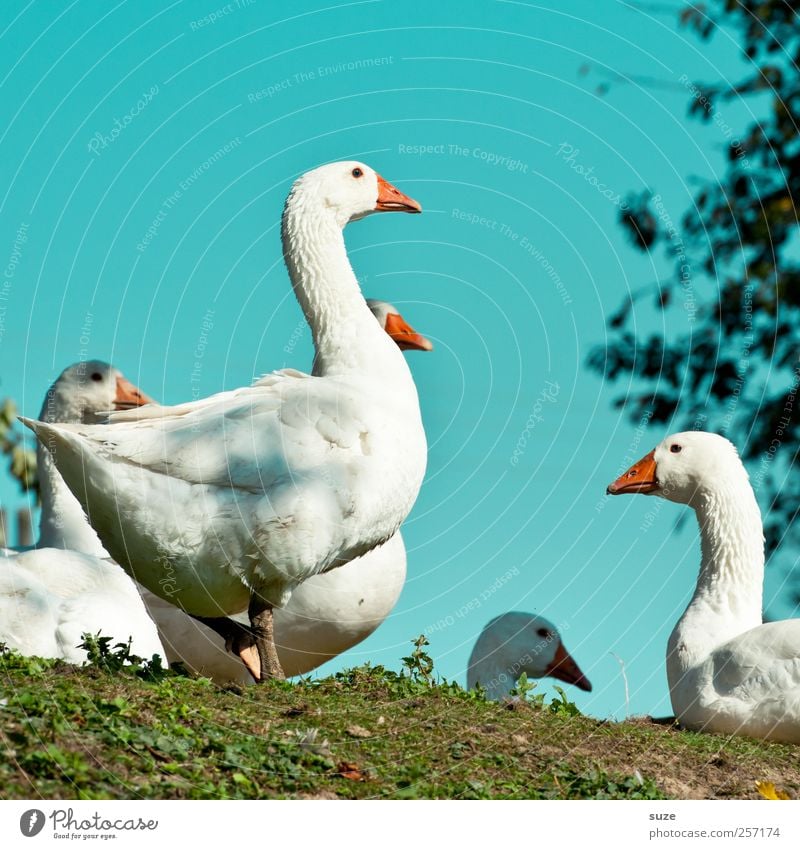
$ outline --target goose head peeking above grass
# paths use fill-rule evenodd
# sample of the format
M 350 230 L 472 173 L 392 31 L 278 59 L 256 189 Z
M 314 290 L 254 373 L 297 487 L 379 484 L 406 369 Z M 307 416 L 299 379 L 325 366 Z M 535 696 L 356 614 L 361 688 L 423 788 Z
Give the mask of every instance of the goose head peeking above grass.
M 800 619 L 762 624 L 762 601 L 764 570 L 764 538 L 760 511 L 745 469 L 733 444 L 719 434 L 687 432 L 670 435 L 607 488 L 610 495 L 637 493 L 654 495 L 691 507 L 696 513 L 701 537 L 701 564 L 694 595 L 670 636 L 667 649 L 667 674 L 673 710 L 682 725 L 693 730 L 738 734 L 779 741 L 800 743 Z
M 494 618 L 486 625 L 475 644 L 469 659 L 467 677 L 468 690 L 480 684 L 489 699 L 498 700 L 508 697 L 523 672 L 530 679 L 550 676 L 589 692 L 593 687 L 564 646 L 558 628 L 544 617 L 524 612 L 511 611 Z

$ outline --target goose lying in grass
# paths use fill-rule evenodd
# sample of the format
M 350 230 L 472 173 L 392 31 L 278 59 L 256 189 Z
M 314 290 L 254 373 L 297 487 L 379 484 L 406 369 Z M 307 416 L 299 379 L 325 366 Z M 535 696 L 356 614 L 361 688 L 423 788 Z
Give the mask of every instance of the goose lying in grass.
M 498 700 L 508 697 L 523 672 L 529 679 L 550 676 L 590 692 L 593 687 L 563 645 L 558 629 L 544 617 L 524 612 L 511 611 L 494 618 L 484 628 L 470 654 L 467 675 L 468 690 L 480 684 L 489 699 Z
M 274 611 L 275 645 L 285 675 L 292 676 L 306 673 L 364 640 L 384 621 L 396 604 L 405 582 L 407 553 L 399 530 L 388 542 L 345 565 L 326 573 L 309 578 L 295 590 L 287 606 Z M 150 614 L 156 622 L 170 662 L 180 661 L 191 671 L 210 677 L 218 683 L 230 682 L 249 683 L 253 679 L 238 657 L 227 652 L 224 639 L 216 632 L 173 605 L 144 589 L 142 594 Z M 368 300 L 371 311 L 390 336 L 402 349 L 430 351 L 433 347 L 429 340 L 410 327 L 393 305 L 383 301 Z
M 248 388 L 173 407 L 146 407 L 138 418 L 110 416 L 113 427 L 50 424 L 24 420 L 54 453 L 59 472 L 84 507 L 105 548 L 139 583 L 194 615 L 214 618 L 247 609 L 256 647 L 237 642 L 235 648 L 258 678 L 284 677 L 274 644 L 273 607 L 286 605 L 293 590 L 305 580 L 361 556 L 392 537 L 413 506 L 424 475 L 427 451 L 416 388 L 401 352 L 377 324 L 365 302 L 348 258 L 342 232 L 347 223 L 378 211 L 420 212 L 421 207 L 360 162 L 340 162 L 318 168 L 295 181 L 281 219 L 284 254 L 295 293 L 313 333 L 316 377 L 289 370 L 272 373 Z
M 745 735 L 770 740 L 800 743 L 800 619 L 762 624 L 762 598 L 764 571 L 764 545 L 761 515 L 748 476 L 734 446 L 725 438 L 711 433 L 689 432 L 671 435 L 607 488 L 610 494 L 648 493 L 692 507 L 697 515 L 701 540 L 701 565 L 695 593 L 668 640 L 667 673 L 673 710 L 683 726 L 693 730 Z
M 41 444 L 37 453 L 41 499 L 40 533 L 37 544 L 29 550 L 5 551 L 0 557 L 0 642 L 21 653 L 81 663 L 88 659 L 85 650 L 79 648 L 82 633 L 98 633 L 120 642 L 131 640 L 131 652 L 148 660 L 155 654 L 165 657 L 154 623 L 149 618 L 133 581 L 109 558 L 78 504 L 61 479 L 47 450 Z M 48 391 L 40 416 L 43 421 L 96 422 L 95 412 L 122 409 L 149 401 L 115 369 L 103 362 L 88 361 L 66 368 Z

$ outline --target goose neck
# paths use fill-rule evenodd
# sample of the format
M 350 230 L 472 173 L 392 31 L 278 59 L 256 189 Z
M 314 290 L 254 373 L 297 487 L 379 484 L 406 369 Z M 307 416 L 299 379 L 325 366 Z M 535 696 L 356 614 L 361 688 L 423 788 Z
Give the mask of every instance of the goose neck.
M 49 448 L 40 442 L 37 446 L 37 468 L 41 505 L 37 548 L 61 548 L 101 557 L 109 557 L 96 533 L 87 520 L 83 509 L 64 481 L 57 469 Z M 49 422 L 66 421 L 80 421 L 80 414 L 67 413 L 57 408 L 50 391 L 40 414 L 40 420 Z
M 764 541 L 761 514 L 750 484 L 745 480 L 736 485 L 719 486 L 701 495 L 696 506 L 696 511 L 700 530 L 702 559 L 696 592 L 708 598 L 719 597 L 721 602 L 729 604 L 733 601 L 737 610 L 755 617 L 760 625 L 763 588 L 764 556 Z
M 88 522 L 81 506 L 62 479 L 48 450 L 40 445 L 37 449 L 37 463 L 41 503 L 38 548 L 61 548 L 101 557 L 109 557 L 95 532 Z
M 692 665 L 724 642 L 762 623 L 764 552 L 763 530 L 760 511 L 750 484 L 743 469 L 741 479 L 699 492 L 693 505 L 699 524 L 702 557 L 696 588 L 688 607 L 676 626 L 671 639 L 670 653 L 679 648 L 685 665 Z
M 330 210 L 315 208 L 314 204 L 302 202 L 302 197 L 290 196 L 282 219 L 282 236 L 284 257 L 295 294 L 311 329 L 315 350 L 314 375 L 327 376 L 354 373 L 362 375 L 377 374 L 395 385 L 411 381 L 410 373 L 401 353 L 375 320 L 361 293 L 358 282 L 347 255 L 342 228 Z

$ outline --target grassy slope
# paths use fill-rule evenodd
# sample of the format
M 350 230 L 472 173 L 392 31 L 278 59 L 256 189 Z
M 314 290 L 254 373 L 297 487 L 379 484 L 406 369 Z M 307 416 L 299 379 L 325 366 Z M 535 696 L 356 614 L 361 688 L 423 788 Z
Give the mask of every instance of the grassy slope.
M 800 794 L 800 758 L 795 747 L 688 733 L 644 720 L 613 724 L 570 714 L 570 708 L 491 704 L 450 684 L 432 686 L 379 669 L 362 668 L 320 682 L 220 689 L 205 680 L 164 673 L 143 679 L 129 669 L 110 671 L 0 654 L 0 798 L 260 798 L 282 796 L 321 798 L 708 798 L 756 797 L 755 780 L 771 780 L 797 798 Z

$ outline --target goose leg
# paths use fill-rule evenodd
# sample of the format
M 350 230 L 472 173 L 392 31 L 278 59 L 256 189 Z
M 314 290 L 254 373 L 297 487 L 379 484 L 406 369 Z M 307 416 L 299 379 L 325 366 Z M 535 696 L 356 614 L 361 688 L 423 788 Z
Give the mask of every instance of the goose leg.
M 274 642 L 273 621 L 273 607 L 269 602 L 253 594 L 250 601 L 249 612 L 252 632 L 255 638 L 255 645 L 260 661 L 260 676 L 257 680 L 262 682 L 268 679 L 285 679 Z

